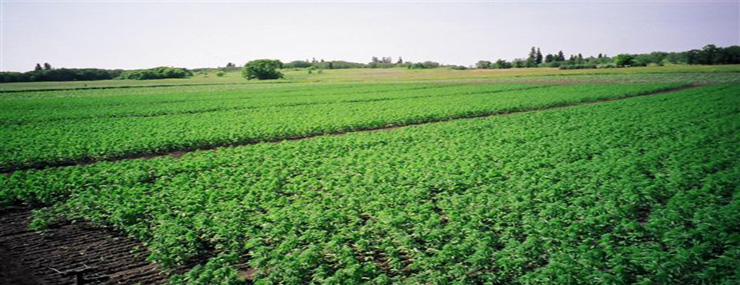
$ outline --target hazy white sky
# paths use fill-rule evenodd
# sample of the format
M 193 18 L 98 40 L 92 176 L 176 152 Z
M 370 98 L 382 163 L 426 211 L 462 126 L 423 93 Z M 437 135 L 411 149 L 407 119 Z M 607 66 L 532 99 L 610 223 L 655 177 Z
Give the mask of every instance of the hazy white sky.
M 442 3 L 438 2 L 374 3 L 325 2 L 321 3 L 260 3 L 236 1 L 106 1 L 22 1 L 0 0 L 2 29 L 0 67 L 4 71 L 28 71 L 38 62 L 48 62 L 57 67 L 144 68 L 157 66 L 202 67 L 224 66 L 227 62 L 243 63 L 256 58 L 276 58 L 284 61 L 315 58 L 368 62 L 372 56 L 401 56 L 408 61 L 432 60 L 448 64 L 470 65 L 481 59 L 491 60 L 525 57 L 530 46 L 542 47 L 542 53 L 554 53 L 561 49 L 567 54 L 583 52 L 584 56 L 605 53 L 612 55 L 625 52 L 676 51 L 698 48 L 711 43 L 721 46 L 740 44 L 740 5 L 738 1 L 669 1 L 631 2 L 627 1 L 497 2 Z

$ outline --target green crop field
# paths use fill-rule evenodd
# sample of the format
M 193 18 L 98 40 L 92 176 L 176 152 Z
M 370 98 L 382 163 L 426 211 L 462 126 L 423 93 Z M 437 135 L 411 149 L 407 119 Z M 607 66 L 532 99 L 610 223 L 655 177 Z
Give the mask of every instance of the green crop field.
M 140 83 L 128 81 L 14 83 L 0 86 L 0 206 L 33 208 L 32 229 L 41 232 L 76 224 L 112 229 L 137 240 L 171 284 L 300 284 L 315 283 L 342 284 L 740 284 L 740 69 L 736 67 L 676 67 L 597 70 L 518 69 L 514 70 L 452 70 L 358 69 L 326 71 L 318 75 L 289 70 L 283 80 L 244 84 L 233 75 Z

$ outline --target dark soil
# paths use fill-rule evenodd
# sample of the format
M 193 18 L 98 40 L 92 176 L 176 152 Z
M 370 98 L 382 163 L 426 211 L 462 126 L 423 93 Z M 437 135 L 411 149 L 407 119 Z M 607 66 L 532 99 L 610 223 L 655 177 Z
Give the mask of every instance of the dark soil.
M 161 272 L 156 265 L 145 260 L 148 254 L 143 245 L 137 241 L 109 230 L 92 227 L 83 223 L 79 223 L 55 227 L 41 233 L 28 230 L 27 226 L 31 216 L 30 208 L 7 208 L 0 211 L 0 284 L 77 284 L 74 276 L 63 277 L 57 272 L 78 269 L 88 266 L 95 269 L 84 276 L 88 278 L 96 276 L 107 276 L 107 281 L 86 284 L 161 284 L 167 280 L 167 275 Z

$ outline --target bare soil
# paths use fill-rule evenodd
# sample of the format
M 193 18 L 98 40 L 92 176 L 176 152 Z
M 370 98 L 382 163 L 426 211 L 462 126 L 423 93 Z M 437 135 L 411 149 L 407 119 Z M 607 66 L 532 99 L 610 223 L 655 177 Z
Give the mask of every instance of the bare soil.
M 55 227 L 41 233 L 28 230 L 27 226 L 31 218 L 31 211 L 27 208 L 12 207 L 0 210 L 0 284 L 77 284 L 74 276 L 63 277 L 58 273 L 88 266 L 95 269 L 84 277 L 107 276 L 108 281 L 88 283 L 86 284 L 161 284 L 167 280 L 167 275 L 160 271 L 156 265 L 145 260 L 149 254 L 140 242 L 109 230 L 92 227 L 84 223 L 77 223 Z

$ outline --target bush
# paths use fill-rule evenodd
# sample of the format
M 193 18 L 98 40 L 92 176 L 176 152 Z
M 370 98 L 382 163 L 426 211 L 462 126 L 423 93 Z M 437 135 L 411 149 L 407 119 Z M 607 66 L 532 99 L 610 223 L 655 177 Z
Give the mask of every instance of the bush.
M 220 71 L 216 73 L 217 77 L 223 77 L 225 74 L 225 72 L 221 71 Z
M 601 64 L 597 65 L 597 68 L 614 68 L 617 66 L 612 63 L 607 63 L 605 64 Z
M 426 62 L 412 63 L 408 63 L 407 68 L 410 69 L 423 69 L 436 68 L 440 66 L 440 64 L 436 62 L 428 61 L 424 61 Z
M 493 68 L 500 69 L 508 69 L 513 67 L 512 63 L 502 59 L 498 59 L 492 66 Z
M 284 63 L 284 68 L 307 68 L 312 66 L 312 63 L 307 61 L 295 60 L 297 61 L 292 61 L 285 64 Z
M 568 65 L 562 65 L 558 68 L 562 70 L 577 69 L 595 69 L 598 67 L 594 64 L 570 64 Z
M 483 60 L 481 60 L 476 63 L 476 68 L 481 69 L 488 69 L 492 67 L 492 63 L 489 61 Z
M 184 78 L 189 77 L 193 75 L 192 71 L 184 68 L 166 67 L 158 67 L 154 68 L 141 70 L 126 71 L 118 78 L 122 79 L 145 80 L 154 79 L 177 78 Z
M 281 69 L 283 65 L 281 61 L 277 60 L 263 59 L 255 60 L 246 63 L 242 69 L 242 76 L 248 80 L 255 79 L 261 80 L 272 79 L 276 79 L 283 78 L 283 74 L 277 69 Z
M 94 80 L 100 80 L 113 79 L 119 76 L 123 72 L 120 70 L 115 70 L 95 69 L 91 68 L 87 69 L 73 69 L 62 68 L 58 69 L 45 69 L 21 73 L 19 72 L 0 72 L 0 82 L 20 82 L 43 81 L 71 81 Z
M 628 54 L 620 54 L 614 59 L 614 63 L 615 63 L 617 67 L 621 67 L 632 66 L 635 64 L 634 59 L 634 57 Z

